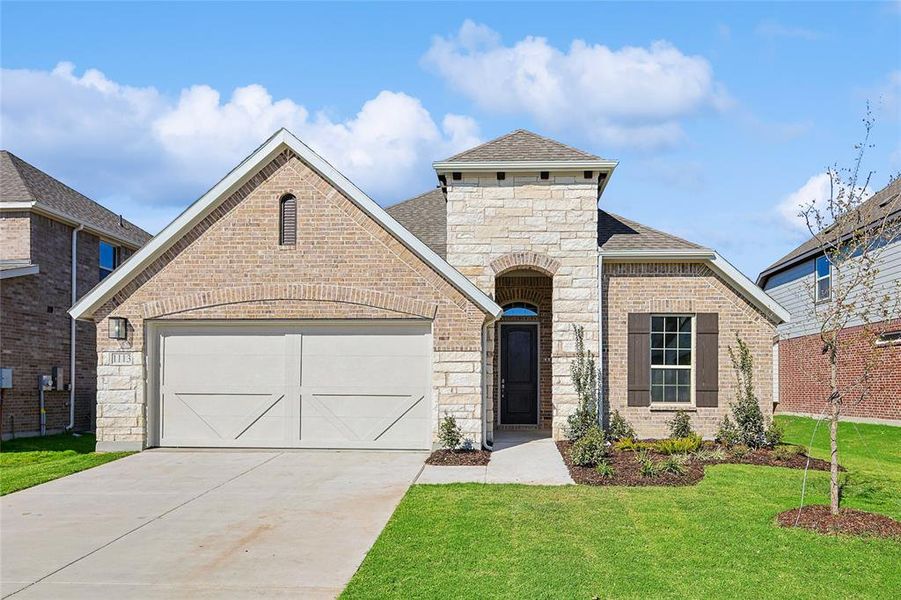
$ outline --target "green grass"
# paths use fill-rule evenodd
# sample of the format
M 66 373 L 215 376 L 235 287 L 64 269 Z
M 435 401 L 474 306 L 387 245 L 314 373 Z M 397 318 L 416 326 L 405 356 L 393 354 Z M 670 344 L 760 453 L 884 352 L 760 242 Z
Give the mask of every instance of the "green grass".
M 696 486 L 673 488 L 647 488 L 567 486 L 562 488 L 507 485 L 416 485 L 411 488 L 344 593 L 344 598 L 699 598 L 892 598 L 901 587 L 901 544 L 897 541 L 828 536 L 774 526 L 774 515 L 799 504 L 802 471 L 744 465 L 721 465 L 708 468 L 706 478 Z M 844 504 L 899 516 L 901 427 L 841 424 L 842 458 L 851 479 Z M 787 441 L 809 445 L 813 421 L 786 417 Z M 809 476 L 807 503 L 827 503 L 828 475 L 819 471 Z M 825 457 L 823 439 L 818 431 L 813 453 Z
M 94 453 L 95 437 L 89 434 L 77 435 L 62 434 L 44 437 L 21 438 L 2 442 L 0 446 L 0 495 L 4 495 L 103 464 L 127 456 L 129 452 L 105 453 Z

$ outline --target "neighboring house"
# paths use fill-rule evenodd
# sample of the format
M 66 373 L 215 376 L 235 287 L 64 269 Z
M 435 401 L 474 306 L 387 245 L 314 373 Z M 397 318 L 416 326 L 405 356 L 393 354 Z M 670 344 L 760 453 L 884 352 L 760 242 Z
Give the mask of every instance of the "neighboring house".
M 791 322 L 780 325 L 777 356 L 778 381 L 777 390 L 778 412 L 819 416 L 829 409 L 828 362 L 823 353 L 815 311 L 818 305 L 830 302 L 832 286 L 832 267 L 814 237 L 810 238 L 761 273 L 757 282 L 772 297 L 791 312 Z M 839 385 L 856 380 L 864 373 L 865 363 L 870 361 L 870 393 L 861 401 L 850 398 L 843 403 L 842 415 L 849 418 L 901 421 L 901 320 L 887 320 L 883 317 L 873 316 L 871 328 L 879 332 L 874 355 L 866 346 L 845 355 L 846 360 L 839 364 Z M 887 216 L 892 219 L 901 217 L 901 179 L 897 179 L 860 205 L 862 222 L 871 223 Z M 901 284 L 901 239 L 890 240 L 880 251 L 876 287 L 884 293 L 897 295 Z M 863 324 L 860 320 L 851 323 L 844 334 L 857 345 L 866 343 L 855 335 Z
M 43 391 L 46 433 L 70 428 L 84 430 L 93 428 L 96 375 L 96 338 L 94 324 L 87 322 L 76 323 L 66 312 L 78 298 L 87 292 L 152 236 L 7 151 L 0 151 L 0 363 L 6 378 L 0 391 L 0 424 L 3 437 L 32 434 L 41 432 L 41 391 L 38 376 L 56 376 Z
M 521 130 L 434 164 L 441 187 L 384 210 L 288 131 L 280 130 L 72 309 L 73 316 L 99 324 L 98 449 L 105 450 L 167 446 L 381 448 L 431 448 L 442 415 L 453 415 L 473 442 L 489 444 L 497 428 L 534 428 L 560 436 L 577 401 L 569 375 L 576 344 L 573 325 L 584 326 L 586 344 L 600 356 L 605 412 L 616 408 L 632 420 L 641 436 L 663 436 L 676 409 L 690 410 L 697 431 L 712 437 L 736 390 L 727 348 L 740 335 L 752 349 L 762 408 L 771 408 L 772 338 L 787 312 L 713 251 L 597 209 L 616 163 Z

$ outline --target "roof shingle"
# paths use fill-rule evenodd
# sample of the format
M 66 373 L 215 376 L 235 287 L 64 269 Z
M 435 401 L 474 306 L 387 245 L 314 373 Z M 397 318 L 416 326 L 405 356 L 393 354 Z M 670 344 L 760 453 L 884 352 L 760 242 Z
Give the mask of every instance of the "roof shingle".
M 614 214 L 599 209 L 598 214 L 598 246 L 603 250 L 670 250 L 703 249 L 700 245 L 694 243 Z
M 430 248 L 443 259 L 446 259 L 447 239 L 447 225 L 446 202 L 444 194 L 440 188 L 436 188 L 429 191 L 386 208 L 386 212 Z
M 37 202 L 74 219 L 88 224 L 117 236 L 122 240 L 140 247 L 150 239 L 152 235 L 125 219 L 120 220 L 120 216 L 7 151 L 3 150 L 0 155 L 0 202 Z
M 447 163 L 452 162 L 468 163 L 473 162 L 518 161 L 545 161 L 552 162 L 576 160 L 604 160 L 597 156 L 572 147 L 523 129 L 519 129 L 457 154 L 441 162 Z

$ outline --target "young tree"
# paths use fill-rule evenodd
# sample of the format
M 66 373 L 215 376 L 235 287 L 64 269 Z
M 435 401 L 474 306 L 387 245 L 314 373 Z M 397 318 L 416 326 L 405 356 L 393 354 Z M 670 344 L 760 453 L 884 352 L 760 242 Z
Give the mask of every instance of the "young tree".
M 800 214 L 812 235 L 816 250 L 826 256 L 832 269 L 829 279 L 813 277 L 808 290 L 827 370 L 812 368 L 828 391 L 827 401 L 830 409 L 830 434 L 831 468 L 830 505 L 832 514 L 839 514 L 838 449 L 838 423 L 843 404 L 862 401 L 871 392 L 873 368 L 878 360 L 876 341 L 888 323 L 901 317 L 901 281 L 880 285 L 881 256 L 887 245 L 901 236 L 901 203 L 897 195 L 879 203 L 867 202 L 873 172 L 863 170 L 863 161 L 866 151 L 874 146 L 869 142 L 874 120 L 868 106 L 864 122 L 865 132 L 863 141 L 855 146 L 855 156 L 849 168 L 832 167 L 828 171 L 831 194 L 823 201 L 812 200 L 802 205 Z M 840 369 L 854 353 L 863 366 L 852 374 L 849 369 Z M 847 327 L 855 327 L 854 332 L 848 332 Z
M 596 363 L 593 353 L 585 348 L 584 339 L 584 328 L 580 325 L 573 324 L 573 329 L 576 342 L 576 354 L 570 365 L 571 377 L 578 399 L 578 408 L 568 417 L 566 432 L 571 441 L 577 441 L 582 437 L 593 427 L 598 426 L 598 418 L 597 403 L 598 399 L 597 370 Z

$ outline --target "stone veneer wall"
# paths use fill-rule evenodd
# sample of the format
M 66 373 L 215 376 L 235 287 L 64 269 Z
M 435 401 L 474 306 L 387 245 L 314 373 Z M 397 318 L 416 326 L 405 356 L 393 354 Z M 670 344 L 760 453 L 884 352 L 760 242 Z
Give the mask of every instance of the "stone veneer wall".
M 99 357 L 97 434 L 99 449 L 143 447 L 147 442 L 144 352 L 145 319 L 180 319 L 431 318 L 433 325 L 433 428 L 444 411 L 456 417 L 466 435 L 477 444 L 481 442 L 481 330 L 486 314 L 292 153 L 286 151 L 267 165 L 136 278 L 95 314 Z M 297 246 L 278 246 L 278 199 L 287 192 L 297 197 Z M 127 342 L 112 341 L 106 336 L 108 316 L 127 317 L 130 323 Z M 114 355 L 128 364 L 114 366 Z
M 719 391 L 717 407 L 691 409 L 692 427 L 707 439 L 713 437 L 723 416 L 730 412 L 729 404 L 735 400 L 736 382 L 728 351 L 729 346 L 735 346 L 736 334 L 750 346 L 754 361 L 754 380 L 763 415 L 772 415 L 772 351 L 775 327 L 767 318 L 703 264 L 687 264 L 615 263 L 605 262 L 603 266 L 603 292 L 604 368 L 603 389 L 606 407 L 609 411 L 618 410 L 634 425 L 638 436 L 655 438 L 668 436 L 667 421 L 673 417 L 674 412 L 654 410 L 650 407 L 627 407 L 627 313 L 719 313 Z
M 495 174 L 476 174 L 463 172 L 461 181 L 447 181 L 447 258 L 449 263 L 465 275 L 490 296 L 495 297 L 495 277 L 500 274 L 489 266 L 496 261 L 504 265 L 504 271 L 535 265 L 502 259 L 507 255 L 528 252 L 538 254 L 538 263 L 550 262 L 560 265 L 553 274 L 552 375 L 553 414 L 552 419 L 554 437 L 561 438 L 567 417 L 578 404 L 570 379 L 570 362 L 576 346 L 571 324 L 583 324 L 587 347 L 598 348 L 597 302 L 597 180 L 584 178 L 582 173 L 551 173 L 549 180 L 540 180 L 539 173 L 525 174 L 508 173 L 506 179 L 498 181 Z M 489 378 L 492 398 L 494 394 L 495 375 L 492 368 Z M 492 329 L 488 346 L 492 355 L 495 344 Z M 493 365 L 493 355 L 488 362 Z

